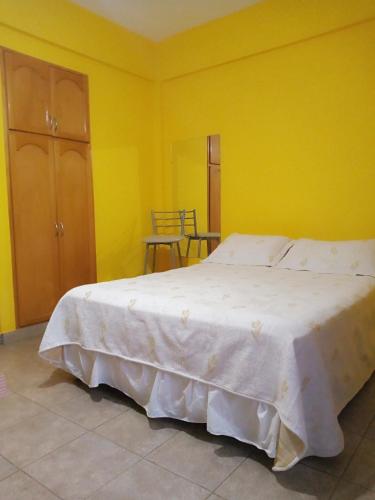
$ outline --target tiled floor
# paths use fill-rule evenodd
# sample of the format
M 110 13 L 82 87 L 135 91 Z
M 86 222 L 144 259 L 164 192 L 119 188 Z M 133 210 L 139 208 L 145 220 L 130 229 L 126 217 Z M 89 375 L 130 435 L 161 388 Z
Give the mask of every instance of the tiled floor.
M 8 395 L 0 400 L 0 500 L 38 500 L 67 499 L 113 500 L 144 499 L 160 500 L 221 499 L 235 500 L 248 499 L 266 500 L 291 499 L 375 500 L 375 376 L 344 411 L 341 420 L 346 436 L 346 449 L 339 457 L 328 459 L 309 458 L 288 472 L 275 474 L 271 472 L 272 461 L 262 452 L 228 438 L 212 436 L 205 432 L 204 427 L 165 419 L 149 420 L 141 409 L 129 399 L 115 391 L 105 387 L 89 390 L 71 376 L 50 366 L 38 358 L 37 351 L 40 338 L 32 338 L 0 346 L 0 373 L 4 373 L 10 390 Z

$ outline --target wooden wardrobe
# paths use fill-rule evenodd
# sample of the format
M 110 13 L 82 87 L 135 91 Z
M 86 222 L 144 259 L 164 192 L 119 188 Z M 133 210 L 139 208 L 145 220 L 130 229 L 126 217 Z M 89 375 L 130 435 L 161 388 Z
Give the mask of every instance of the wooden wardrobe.
M 23 326 L 47 320 L 60 297 L 72 287 L 96 281 L 95 250 L 88 103 L 88 85 L 86 76 L 12 51 L 3 50 L 3 61 L 8 130 L 10 210 L 11 216 L 15 297 L 17 325 Z

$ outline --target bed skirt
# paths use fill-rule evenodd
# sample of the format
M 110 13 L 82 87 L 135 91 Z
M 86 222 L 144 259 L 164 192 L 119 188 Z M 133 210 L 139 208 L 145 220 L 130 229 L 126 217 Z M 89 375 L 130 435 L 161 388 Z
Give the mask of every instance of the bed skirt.
M 91 388 L 103 383 L 117 389 L 131 398 L 144 408 L 149 418 L 171 418 L 194 423 L 206 423 L 207 431 L 212 434 L 229 436 L 265 451 L 269 457 L 276 458 L 274 470 L 278 471 L 287 470 L 302 458 L 301 441 L 282 424 L 276 409 L 270 404 L 234 394 L 219 388 L 147 365 L 127 360 L 117 356 L 91 350 L 87 350 L 76 344 L 70 344 L 57 347 L 41 352 L 40 355 L 55 366 L 71 373 Z

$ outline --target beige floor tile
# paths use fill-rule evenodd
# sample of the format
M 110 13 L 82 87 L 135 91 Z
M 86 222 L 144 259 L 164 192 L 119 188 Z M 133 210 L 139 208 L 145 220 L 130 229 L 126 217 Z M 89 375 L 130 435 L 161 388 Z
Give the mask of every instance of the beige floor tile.
M 126 448 L 131 451 L 140 455 L 144 456 L 169 439 L 177 432 L 171 421 L 164 419 L 148 419 L 144 412 L 131 409 L 129 411 L 102 425 L 96 429 L 96 432 L 106 437 L 117 444 Z
M 17 392 L 24 396 L 49 409 L 53 410 L 61 404 L 66 402 L 85 393 L 80 382 L 78 381 L 72 376 L 60 370 L 54 370 L 53 372 L 48 374 L 30 385 L 17 389 Z
M 0 456 L 0 481 L 16 471 L 17 470 L 15 466 L 10 463 L 4 458 Z
M 54 408 L 55 412 L 71 420 L 88 429 L 93 429 L 107 421 L 123 413 L 130 408 L 119 401 L 112 400 L 104 395 L 104 393 L 96 391 L 90 391 L 92 392 L 82 394 L 77 397 L 55 407 Z
M 375 441 L 364 438 L 357 450 L 352 460 L 343 476 L 345 480 L 349 481 L 375 491 Z
M 78 499 L 85 498 L 137 462 L 139 457 L 107 440 L 93 433 L 87 433 L 74 441 L 62 447 L 38 461 L 28 466 L 25 471 L 63 499 Z
M 1 369 L 6 372 L 10 374 L 19 374 L 19 372 L 25 364 L 29 366 L 33 365 L 35 367 L 39 366 L 39 369 L 45 369 L 49 367 L 46 365 L 41 361 L 36 352 L 26 349 L 23 351 L 18 352 L 14 352 L 11 348 L 5 347 L 5 348 L 0 346 L 0 353 Z
M 369 426 L 366 432 L 365 436 L 368 440 L 369 439 L 375 440 L 375 417 Z
M 334 492 L 333 497 L 332 495 L 331 500 L 375 500 L 375 492 L 366 489 L 358 485 L 344 481 L 340 481 Z
M 347 432 L 345 435 L 345 447 L 342 453 L 335 457 L 324 458 L 316 457 L 308 457 L 301 462 L 306 465 L 314 468 L 321 471 L 326 472 L 338 477 L 342 475 L 349 462 L 353 455 L 362 437 L 353 433 Z
M 234 473 L 214 492 L 226 499 L 231 500 L 269 500 L 320 499 L 318 500 L 328 499 L 335 485 L 335 480 L 332 476 L 318 471 L 298 463 L 291 471 L 273 473 L 268 466 L 262 461 L 251 458 L 249 458 L 237 468 Z
M 42 323 L 36 324 L 23 327 L 12 333 L 9 336 L 7 333 L 4 337 L 4 344 L 7 346 L 16 346 L 20 344 L 28 343 L 39 347 L 40 344 L 47 325 L 47 321 Z
M 0 482 L 0 498 L 4 500 L 58 500 L 58 498 L 41 485 L 22 472 L 17 472 L 17 473 Z
M 373 376 L 365 385 L 362 389 L 344 409 L 339 416 L 339 421 L 345 431 L 349 431 L 363 436 L 375 415 L 375 376 Z
M 203 433 L 198 435 L 180 432 L 155 451 L 148 455 L 148 460 L 158 464 L 212 491 L 244 460 L 247 455 L 247 446 L 244 446 L 231 440 L 225 440 L 211 436 L 207 433 Z
M 146 461 L 142 461 L 134 466 L 104 487 L 93 495 L 89 500 L 101 500 L 105 499 L 116 500 L 157 500 L 203 500 L 209 495 L 208 491 L 174 474 Z
M 54 367 L 48 363 L 40 359 L 36 353 L 26 353 L 20 357 L 18 356 L 14 357 L 11 353 L 7 357 L 7 364 L 4 368 L 5 373 L 11 387 L 15 392 L 20 392 L 30 387 L 37 387 L 43 385 L 51 385 L 51 383 L 55 384 L 62 381 L 72 381 L 75 379 L 72 375 Z
M 35 359 L 40 359 L 38 354 L 39 348 L 41 341 L 41 337 L 34 337 L 29 339 L 23 339 L 15 342 L 11 342 L 0 347 L 6 353 L 8 358 L 11 356 L 13 360 L 14 359 L 23 357 L 28 358 L 32 357 Z
M 76 438 L 84 432 L 82 428 L 44 409 L 43 412 L 27 420 L 27 424 L 23 421 L 0 432 L 0 454 L 18 466 L 23 466 L 40 458 L 60 446 Z
M 17 394 L 13 393 L 7 396 L 7 397 L 0 399 L 0 431 L 21 421 L 32 417 L 44 410 L 42 407 L 31 401 Z

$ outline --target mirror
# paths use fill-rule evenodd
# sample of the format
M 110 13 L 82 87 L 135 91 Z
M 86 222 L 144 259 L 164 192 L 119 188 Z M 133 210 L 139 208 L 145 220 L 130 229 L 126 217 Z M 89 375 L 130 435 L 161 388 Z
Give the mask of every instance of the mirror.
M 209 232 L 220 233 L 220 135 L 214 135 L 207 137 L 193 138 L 173 143 L 171 150 L 171 174 L 172 202 L 173 210 L 184 209 L 189 210 L 196 209 L 196 224 L 198 233 L 205 233 Z M 218 239 L 201 240 L 201 253 L 200 258 L 205 258 L 208 252 L 212 251 L 218 245 Z M 197 262 L 199 258 L 199 240 L 193 239 L 190 244 L 188 264 Z M 193 220 L 187 220 L 186 233 L 194 233 Z M 186 256 L 187 246 L 187 240 L 182 243 L 182 254 Z

